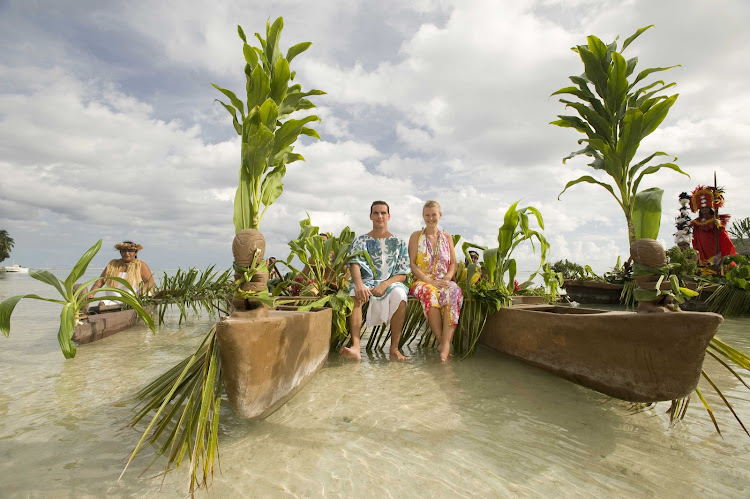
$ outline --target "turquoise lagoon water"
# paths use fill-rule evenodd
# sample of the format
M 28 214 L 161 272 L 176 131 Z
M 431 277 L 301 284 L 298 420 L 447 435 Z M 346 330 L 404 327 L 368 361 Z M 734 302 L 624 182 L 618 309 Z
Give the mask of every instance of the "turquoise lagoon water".
M 361 364 L 346 363 L 333 353 L 324 368 L 295 398 L 264 421 L 252 423 L 236 418 L 225 403 L 220 434 L 221 464 L 208 497 L 383 497 L 387 496 L 488 497 L 641 497 L 750 497 L 750 441 L 725 410 L 716 411 L 724 436 L 718 436 L 697 399 L 692 401 L 686 422 L 669 429 L 665 402 L 643 413 L 631 414 L 628 404 L 578 386 L 534 368 L 482 349 L 472 359 L 441 365 L 434 350 L 413 349 L 410 363 L 390 363 L 381 352 L 364 357 Z M 0 497 L 186 497 L 187 487 L 184 469 L 159 478 L 162 461 L 140 476 L 150 459 L 146 454 L 137 458 L 121 481 L 117 480 L 141 432 L 125 426 L 132 413 L 131 398 L 138 388 L 193 351 L 213 321 L 208 318 L 193 319 L 179 327 L 175 317 L 154 336 L 144 325 L 80 348 L 74 360 L 63 359 L 56 338 L 59 309 L 53 304 L 23 300 L 13 316 L 11 337 L 0 339 Z M 705 367 L 725 390 L 740 416 L 750 423 L 750 393 L 708 358 Z M 45 286 L 25 275 L 0 275 L 0 300 L 23 293 L 49 294 Z M 750 320 L 727 320 L 718 334 L 725 340 L 750 352 Z M 718 410 L 719 401 L 702 382 L 703 391 Z

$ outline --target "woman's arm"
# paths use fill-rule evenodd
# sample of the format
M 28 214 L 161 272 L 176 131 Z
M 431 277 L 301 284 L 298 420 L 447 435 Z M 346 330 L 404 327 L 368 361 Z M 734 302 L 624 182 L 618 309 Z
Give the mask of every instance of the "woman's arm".
M 457 268 L 457 262 L 455 254 L 455 250 L 452 237 L 450 234 L 444 231 L 444 235 L 445 235 L 449 244 L 450 252 L 450 265 L 447 271 L 445 278 L 446 281 L 451 281 L 456 272 Z
M 141 276 L 142 282 L 141 286 L 144 288 L 144 292 L 150 290 L 155 284 L 151 270 L 145 262 L 141 261 Z
M 418 241 L 422 231 L 415 231 L 410 237 L 408 249 L 411 270 L 415 280 L 431 283 L 431 279 L 419 268 L 416 262 L 418 250 Z

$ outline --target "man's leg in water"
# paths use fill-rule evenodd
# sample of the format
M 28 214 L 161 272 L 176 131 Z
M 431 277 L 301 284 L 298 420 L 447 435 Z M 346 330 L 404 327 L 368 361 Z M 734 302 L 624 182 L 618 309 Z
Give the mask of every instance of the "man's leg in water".
M 362 308 L 363 302 L 359 301 L 355 296 L 354 301 L 354 307 L 349 319 L 349 323 L 352 337 L 352 345 L 349 347 L 344 347 L 338 352 L 345 358 L 351 360 L 361 360 L 360 334 L 362 326 Z
M 398 360 L 400 361 L 409 360 L 409 357 L 404 356 L 399 350 L 399 343 L 406 315 L 406 301 L 401 301 L 397 309 L 393 314 L 390 321 L 391 327 L 391 339 L 390 352 L 391 360 Z

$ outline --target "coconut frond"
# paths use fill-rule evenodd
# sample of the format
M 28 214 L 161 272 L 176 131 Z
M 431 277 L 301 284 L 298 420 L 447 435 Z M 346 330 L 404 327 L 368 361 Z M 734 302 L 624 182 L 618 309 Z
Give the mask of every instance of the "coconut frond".
M 185 457 L 189 457 L 189 488 L 191 495 L 198 488 L 208 486 L 213 477 L 214 463 L 218 458 L 218 434 L 222 389 L 221 364 L 215 326 L 209 332 L 194 354 L 186 358 L 138 392 L 136 397 L 140 402 L 137 412 L 129 424 L 134 427 L 147 416 L 153 413 L 151 420 L 130 457 L 120 477 L 122 477 L 130 464 L 145 443 L 163 442 L 154 459 L 144 472 L 161 456 L 167 457 L 164 474 L 180 466 Z
M 230 303 L 236 287 L 232 275 L 232 268 L 220 273 L 214 270 L 214 265 L 203 271 L 193 268 L 184 271 L 180 269 L 171 277 L 164 273 L 162 280 L 153 289 L 153 295 L 141 297 L 144 303 L 156 306 L 160 325 L 163 321 L 168 309 L 175 307 L 180 311 L 179 324 L 187 318 L 187 314 L 191 309 L 197 316 L 204 310 L 211 318 L 217 314 L 228 315 Z

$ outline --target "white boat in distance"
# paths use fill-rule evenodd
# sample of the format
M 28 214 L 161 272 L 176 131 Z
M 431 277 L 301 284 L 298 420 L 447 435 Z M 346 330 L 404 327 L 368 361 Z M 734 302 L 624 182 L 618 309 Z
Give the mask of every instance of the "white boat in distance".
M 0 269 L 8 272 L 23 273 L 27 273 L 29 272 L 29 268 L 21 267 L 20 265 L 14 264 L 14 265 L 3 267 Z

